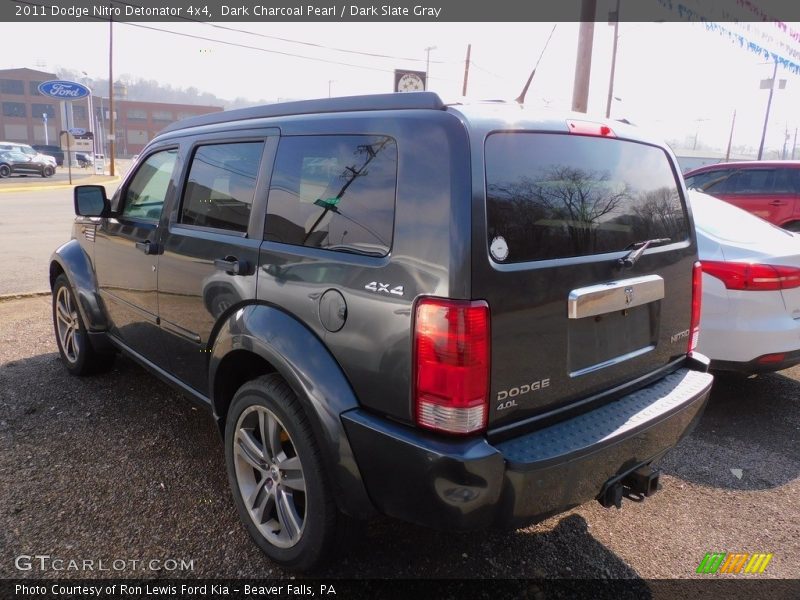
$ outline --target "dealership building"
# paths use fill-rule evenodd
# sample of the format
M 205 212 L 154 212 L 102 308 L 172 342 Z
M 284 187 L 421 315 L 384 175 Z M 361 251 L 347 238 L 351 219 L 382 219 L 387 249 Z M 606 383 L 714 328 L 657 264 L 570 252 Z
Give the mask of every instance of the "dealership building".
M 37 144 L 59 145 L 59 133 L 70 128 L 77 128 L 94 132 L 98 143 L 97 152 L 105 152 L 99 145 L 99 140 L 108 138 L 110 123 L 109 98 L 95 95 L 65 103 L 63 109 L 58 99 L 42 95 L 37 88 L 41 82 L 58 79 L 57 74 L 26 68 L 0 70 L 0 140 Z M 149 141 L 162 129 L 175 121 L 188 117 L 221 111 L 223 107 L 137 101 L 114 98 L 116 155 L 123 157 L 138 154 Z M 90 124 L 90 110 L 95 115 Z

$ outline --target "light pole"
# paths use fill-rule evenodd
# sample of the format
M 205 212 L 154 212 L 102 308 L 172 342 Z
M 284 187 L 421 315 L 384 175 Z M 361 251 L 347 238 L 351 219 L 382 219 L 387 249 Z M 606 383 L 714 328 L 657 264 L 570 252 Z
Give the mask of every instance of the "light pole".
M 113 18 L 109 18 L 109 111 L 110 117 L 108 138 L 110 166 L 109 167 L 109 175 L 115 176 L 115 141 L 114 106 L 113 71 Z
M 699 118 L 694 120 L 699 123 L 696 132 L 695 138 L 694 139 L 693 150 L 696 150 L 698 141 L 699 133 L 701 127 L 701 123 L 705 121 L 708 121 L 710 119 L 703 118 Z
M 730 158 L 734 130 L 736 118 L 736 110 L 734 110 L 733 114 L 731 127 L 728 144 L 725 159 L 727 162 Z
M 96 135 L 96 128 L 94 123 L 93 100 L 93 92 L 91 88 L 88 84 L 89 94 L 87 97 L 88 123 L 88 129 L 92 134 L 92 144 L 93 148 L 92 153 L 92 158 L 96 152 L 97 154 Z M 82 71 L 84 77 L 83 81 L 85 85 L 92 80 L 85 71 Z
M 764 84 L 768 81 L 770 91 L 767 104 L 763 128 L 758 154 L 758 160 L 762 159 L 763 152 L 771 105 L 776 84 L 778 61 L 776 57 L 774 66 L 773 75 L 771 80 L 763 80 L 761 87 L 762 89 L 766 88 Z M 780 84 L 781 89 L 785 88 L 786 80 L 781 80 Z
M 429 74 L 430 52 L 438 48 L 435 46 L 429 46 L 424 49 L 426 53 L 426 72 L 425 70 L 426 75 L 425 82 L 425 90 L 429 90 Z
M 45 145 L 49 145 L 48 130 L 48 119 L 46 111 L 45 113 L 42 113 L 42 115 L 44 126 L 44 131 Z
M 572 111 L 586 113 L 588 106 L 589 86 L 590 80 L 594 31 L 594 23 L 597 0 L 581 0 L 580 21 L 572 100 Z
M 611 109 L 612 103 L 617 53 L 619 34 L 618 36 L 620 8 L 620 0 L 617 0 L 615 12 L 613 13 L 614 19 L 614 35 L 611 66 L 606 113 L 606 118 L 610 118 Z
M 331 86 L 334 81 L 335 83 L 335 80 L 328 80 L 328 97 L 331 98 Z

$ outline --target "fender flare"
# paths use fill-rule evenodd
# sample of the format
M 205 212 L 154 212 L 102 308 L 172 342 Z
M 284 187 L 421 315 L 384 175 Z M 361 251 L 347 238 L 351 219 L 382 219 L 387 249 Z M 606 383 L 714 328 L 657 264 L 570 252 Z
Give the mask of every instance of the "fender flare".
M 219 399 L 214 397 L 215 379 L 221 361 L 232 351 L 245 350 L 259 356 L 273 366 L 295 393 L 308 419 L 321 450 L 322 458 L 334 488 L 337 505 L 341 511 L 353 517 L 364 518 L 376 512 L 368 496 L 356 461 L 341 420 L 340 415 L 359 406 L 351 386 L 340 366 L 319 338 L 297 319 L 276 307 L 263 304 L 251 304 L 233 311 L 219 329 L 210 354 L 209 369 L 209 388 L 215 417 L 221 425 L 226 415 L 219 413 Z
M 51 290 L 55 279 L 56 265 L 65 273 L 78 300 L 78 304 L 81 316 L 89 332 L 102 332 L 107 330 L 108 322 L 99 297 L 96 279 L 90 258 L 77 240 L 72 239 L 55 250 L 51 257 L 49 270 Z

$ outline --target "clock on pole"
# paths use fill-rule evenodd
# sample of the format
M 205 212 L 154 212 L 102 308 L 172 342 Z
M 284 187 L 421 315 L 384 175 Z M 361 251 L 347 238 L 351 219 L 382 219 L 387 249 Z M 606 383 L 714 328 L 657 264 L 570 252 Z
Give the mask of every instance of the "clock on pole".
M 395 92 L 405 92 L 424 91 L 426 88 L 426 73 L 422 71 L 395 70 L 394 75 L 395 84 L 394 89 Z

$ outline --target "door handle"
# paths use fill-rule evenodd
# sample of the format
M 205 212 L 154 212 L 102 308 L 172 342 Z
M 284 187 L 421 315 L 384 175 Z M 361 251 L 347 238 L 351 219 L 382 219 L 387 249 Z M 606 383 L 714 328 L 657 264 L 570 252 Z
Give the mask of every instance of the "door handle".
M 786 205 L 786 202 L 785 201 L 775 200 L 769 203 L 772 206 L 782 206 Z
M 135 247 L 143 252 L 147 255 L 153 255 L 158 253 L 158 244 L 150 242 L 149 240 L 146 240 L 142 242 L 136 242 Z
M 247 261 L 239 260 L 234 257 L 227 257 L 223 258 L 214 259 L 214 265 L 216 269 L 235 275 L 245 275 L 249 270 L 249 265 Z

